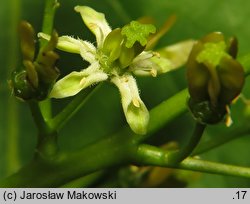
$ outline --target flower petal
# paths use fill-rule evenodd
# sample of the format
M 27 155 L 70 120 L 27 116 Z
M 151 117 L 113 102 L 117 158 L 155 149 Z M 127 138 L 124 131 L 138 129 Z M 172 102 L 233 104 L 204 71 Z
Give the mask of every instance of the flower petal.
M 112 81 L 118 88 L 120 92 L 122 105 L 126 119 L 131 129 L 137 134 L 146 134 L 147 130 L 147 126 L 149 121 L 149 113 L 145 105 L 142 100 L 141 100 L 136 82 L 132 75 L 125 74 L 122 76 L 116 76 L 111 79 L 111 83 Z
M 98 48 L 101 48 L 106 37 L 111 31 L 111 29 L 108 24 L 103 13 L 100 13 L 89 7 L 85 6 L 76 6 L 75 9 L 75 11 L 80 13 L 84 22 L 89 29 L 94 33 L 96 37 L 97 43 Z
M 220 99 L 219 100 L 224 103 L 226 104 L 230 104 L 233 99 L 239 95 L 242 90 L 245 81 L 244 70 L 241 64 L 237 61 L 230 57 L 225 57 L 221 59 L 220 65 L 217 69 L 221 85 Z
M 86 41 L 80 40 L 79 39 L 80 54 L 84 60 L 88 61 L 91 64 L 95 62 L 96 60 L 96 50 L 95 46 L 91 43 Z
M 80 41 L 72 37 L 68 36 L 62 36 L 58 38 L 57 49 L 68 52 L 73 53 L 81 54 L 80 53 L 79 42 L 77 41 Z M 49 41 L 51 37 L 50 35 L 43 33 L 38 33 L 38 37 L 46 40 Z
M 135 75 L 142 76 L 151 76 L 155 77 L 159 74 L 165 73 L 171 70 L 172 70 L 172 65 L 170 61 L 168 59 L 164 58 L 160 58 L 159 54 L 157 53 L 147 51 L 147 52 L 144 51 L 134 59 L 132 64 L 130 66 L 130 71 L 132 71 Z
M 183 41 L 170 45 L 165 47 L 158 50 L 156 51 L 160 54 L 161 58 L 167 59 L 171 62 L 172 66 L 172 70 L 182 67 L 187 61 L 189 55 L 193 46 L 195 41 L 191 39 Z M 171 71 L 170 69 L 169 71 Z
M 74 71 L 72 72 L 68 75 L 56 82 L 50 94 L 51 99 L 52 98 L 63 98 L 75 95 L 81 91 L 83 89 L 93 84 L 106 80 L 108 77 L 108 75 L 99 69 L 99 65 L 98 63 L 94 63 L 89 67 L 79 72 Z
M 92 63 L 95 61 L 96 49 L 94 45 L 92 43 L 78 39 L 68 36 L 62 36 L 58 38 L 57 49 L 71 53 L 73 53 L 80 54 L 84 60 L 89 61 L 87 62 Z M 38 37 L 46 40 L 50 40 L 51 36 L 44 33 L 38 33 Z

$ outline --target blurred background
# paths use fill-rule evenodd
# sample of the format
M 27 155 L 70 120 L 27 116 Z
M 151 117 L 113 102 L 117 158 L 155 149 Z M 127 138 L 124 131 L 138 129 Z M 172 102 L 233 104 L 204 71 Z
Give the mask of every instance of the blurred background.
M 221 31 L 228 37 L 237 36 L 239 43 L 239 57 L 250 52 L 250 28 L 249 24 L 250 12 L 250 1 L 244 0 L 124 0 L 59 0 L 61 5 L 56 14 L 54 27 L 60 35 L 69 35 L 82 38 L 94 42 L 95 38 L 84 25 L 80 17 L 73 9 L 75 5 L 87 5 L 92 7 L 96 10 L 105 13 L 106 17 L 112 28 L 120 27 L 143 16 L 150 16 L 154 18 L 156 26 L 160 27 L 174 13 L 177 17 L 177 21 L 168 33 L 161 39 L 156 48 L 157 49 L 188 39 L 198 39 L 210 32 Z M 27 105 L 12 96 L 7 81 L 12 71 L 21 65 L 18 34 L 17 29 L 18 22 L 22 19 L 29 21 L 38 33 L 41 29 L 44 5 L 44 0 L 2 0 L 0 8 L 0 24 L 1 28 L 0 37 L 0 179 L 14 172 L 31 159 L 36 145 L 36 130 Z M 125 124 L 125 120 L 120 103 L 119 91 L 112 85 L 105 83 L 87 103 L 59 133 L 59 139 L 60 149 L 67 151 L 76 150 L 117 131 Z M 250 187 L 250 180 L 239 178 L 190 172 L 156 168 L 152 169 L 139 169 L 135 167 L 124 167 L 120 169 L 113 169 L 108 172 L 115 172 L 114 176 L 108 181 L 103 181 L 95 186 L 111 186 L 130 187 L 145 186 L 178 187 Z M 138 78 L 138 84 L 141 91 L 141 97 L 149 109 L 186 87 L 185 66 L 177 70 L 155 78 Z M 203 159 L 219 162 L 250 167 L 250 134 L 234 140 L 222 146 L 201 155 Z M 169 124 L 155 135 L 148 143 L 161 145 L 173 140 L 183 142 L 187 134 L 191 134 L 194 122 L 190 114 L 186 113 Z M 224 124 L 209 127 L 202 140 L 218 137 L 244 125 L 249 125 L 250 110 L 239 100 L 232 108 L 232 117 L 234 122 L 231 128 L 226 128 Z M 59 52 L 60 58 L 58 65 L 62 76 L 74 70 L 79 70 L 87 66 L 78 55 Z M 53 106 L 56 114 L 69 100 L 53 100 Z M 244 92 L 245 96 L 250 98 L 250 83 L 246 81 Z M 134 182 L 137 177 L 139 182 Z M 107 178 L 112 177 L 108 174 Z

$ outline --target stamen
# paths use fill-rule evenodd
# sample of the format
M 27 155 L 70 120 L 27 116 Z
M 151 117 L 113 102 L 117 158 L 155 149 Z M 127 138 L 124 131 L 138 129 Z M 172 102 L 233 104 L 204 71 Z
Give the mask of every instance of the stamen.
M 231 117 L 231 113 L 230 109 L 228 105 L 226 105 L 226 109 L 227 115 L 226 113 L 225 123 L 227 127 L 230 127 L 232 125 L 233 121 Z
M 82 85 L 86 82 L 86 78 L 84 77 L 83 77 L 80 82 L 80 85 Z
M 153 52 L 153 56 L 157 56 L 155 57 L 160 58 L 160 53 L 156 52 Z
M 138 99 L 134 98 L 132 101 L 134 106 L 138 108 L 140 107 L 140 103 Z
M 154 77 L 158 76 L 157 75 L 157 70 L 152 68 L 150 71 L 150 74 Z

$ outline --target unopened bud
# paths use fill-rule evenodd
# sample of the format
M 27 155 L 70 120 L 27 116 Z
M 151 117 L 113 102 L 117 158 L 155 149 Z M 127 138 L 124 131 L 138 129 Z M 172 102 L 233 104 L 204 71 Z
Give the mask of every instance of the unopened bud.
M 191 97 L 189 104 L 190 109 L 197 120 L 203 123 L 213 124 L 218 122 L 226 115 L 226 107 L 231 104 L 234 98 L 240 94 L 244 84 L 244 71 L 242 66 L 235 58 L 237 55 L 237 42 L 235 38 L 230 39 L 229 44 L 225 40 L 223 34 L 216 32 L 207 35 L 195 43 L 190 54 L 187 64 L 187 76 L 189 92 Z
M 25 21 L 21 21 L 19 28 L 20 37 L 21 49 L 23 57 L 24 60 L 28 60 L 33 61 L 35 52 L 35 38 L 34 40 L 35 33 L 33 27 L 29 23 Z

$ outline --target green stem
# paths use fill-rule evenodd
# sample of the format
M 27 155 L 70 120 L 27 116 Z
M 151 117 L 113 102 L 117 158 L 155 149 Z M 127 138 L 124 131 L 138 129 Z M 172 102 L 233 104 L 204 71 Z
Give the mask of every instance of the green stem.
M 54 21 L 55 14 L 56 10 L 59 6 L 60 5 L 57 0 L 46 0 L 45 3 L 44 15 L 43 19 L 42 32 L 47 34 L 51 34 L 53 29 Z M 43 47 L 46 42 L 45 40 L 41 40 L 40 43 L 40 47 Z
M 213 174 L 227 175 L 232 176 L 242 177 L 246 178 L 250 178 L 250 168 L 236 166 L 224 164 L 213 162 L 192 158 L 187 158 L 180 163 L 178 164 L 173 164 L 172 161 L 172 152 L 166 151 L 156 147 L 147 145 L 140 145 L 137 151 L 137 154 L 135 154 L 134 159 L 135 164 L 140 165 L 148 165 L 166 167 L 181 169 L 196 171 Z
M 33 118 L 38 130 L 38 138 L 36 151 L 35 158 L 41 158 L 49 160 L 54 158 L 56 154 L 58 149 L 57 140 L 57 132 L 52 129 L 44 119 L 38 104 L 36 101 L 32 101 L 28 103 L 30 104 L 29 105 Z
M 52 110 L 51 103 L 50 99 L 45 99 L 47 100 L 44 100 L 40 102 L 38 103 L 40 104 L 38 104 L 41 111 L 42 111 L 42 115 L 44 119 L 46 122 L 50 120 L 52 116 Z
M 53 130 L 58 130 L 62 128 L 78 111 L 88 100 L 101 85 L 100 83 L 98 86 L 93 86 L 86 89 L 78 94 L 63 110 L 50 121 L 50 125 Z
M 52 133 L 47 133 L 45 134 L 39 133 L 37 146 L 36 150 L 35 154 L 36 153 L 34 158 L 37 160 L 42 159 L 48 161 L 54 161 L 55 157 L 56 158 L 58 151 L 58 146 L 57 139 L 58 137 L 57 132 L 50 132 Z
M 250 179 L 250 168 L 237 166 L 225 164 L 218 163 L 214 162 L 206 161 L 198 159 L 190 158 L 188 158 L 186 159 L 178 165 L 178 168 L 189 170 L 202 172 L 206 173 L 223 175 L 241 177 Z
M 6 162 L 7 160 L 6 169 L 7 174 L 11 173 L 19 168 L 20 164 L 19 157 L 19 148 L 18 144 L 19 140 L 18 141 L 19 131 L 19 120 L 18 122 L 19 116 L 17 102 L 13 97 L 9 97 L 7 104 L 7 123 L 6 130 L 7 128 L 6 139 L 7 142 L 6 147 Z M 9 22 L 6 23 L 7 26 L 5 32 L 9 34 L 7 40 L 9 40 L 7 49 L 5 51 L 8 55 L 7 64 L 3 65 L 8 69 L 8 76 L 10 76 L 10 72 L 12 72 L 12 69 L 17 67 L 18 57 L 19 57 L 17 52 L 18 48 L 18 36 L 17 29 L 20 18 L 20 0 L 11 0 L 7 3 L 8 7 L 6 13 L 11 13 L 11 15 L 7 18 Z
M 206 125 L 200 124 L 201 123 L 196 123 L 194 131 L 191 137 L 186 145 L 178 152 L 176 154 L 174 157 L 174 162 L 178 163 L 180 162 L 191 154 L 195 148 L 198 144 L 202 136 L 205 129 Z
M 46 0 L 45 3 L 44 15 L 43 19 L 42 32 L 47 34 L 51 34 L 53 29 L 54 19 L 55 14 L 57 7 L 58 9 L 59 3 L 56 1 L 58 0 Z M 44 118 L 46 122 L 47 121 L 51 119 L 52 113 L 51 103 L 50 99 L 48 99 L 38 103 Z M 41 40 L 40 43 L 40 49 L 47 43 L 45 40 Z
M 37 127 L 39 133 L 43 134 L 44 135 L 48 134 L 50 132 L 50 128 L 49 127 L 45 121 L 40 108 L 38 102 L 34 101 L 30 101 L 29 104 L 30 109 L 32 114 L 33 119 Z

